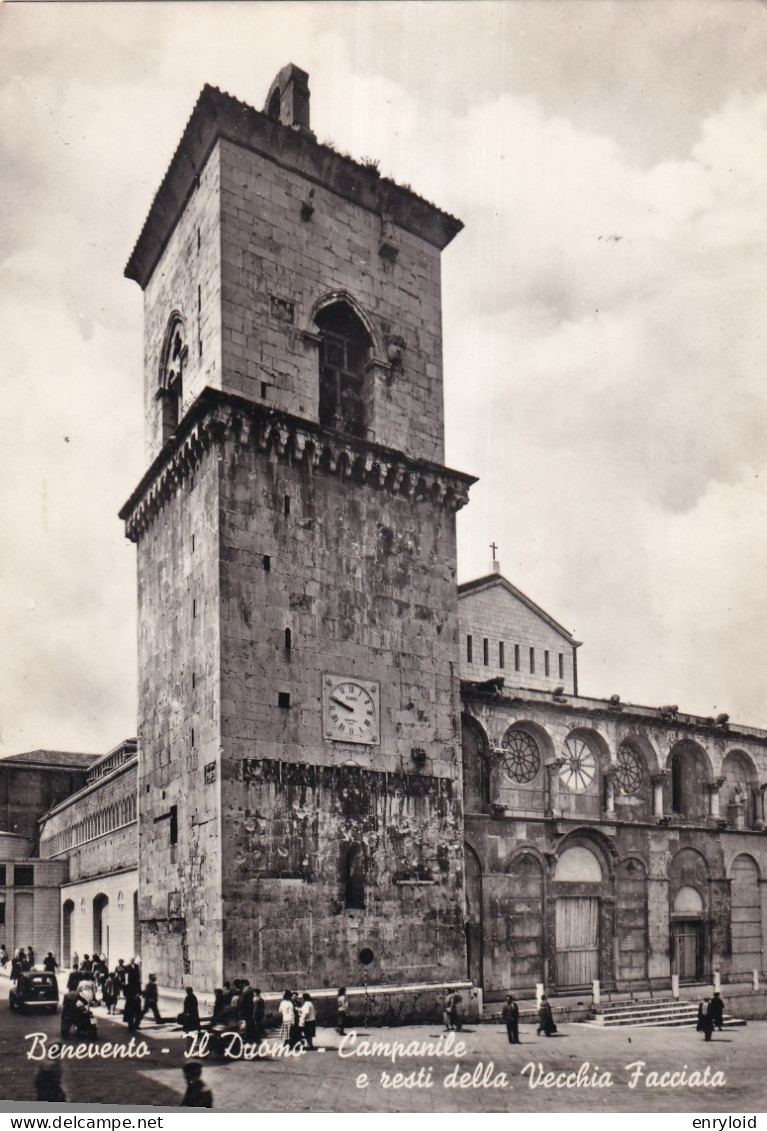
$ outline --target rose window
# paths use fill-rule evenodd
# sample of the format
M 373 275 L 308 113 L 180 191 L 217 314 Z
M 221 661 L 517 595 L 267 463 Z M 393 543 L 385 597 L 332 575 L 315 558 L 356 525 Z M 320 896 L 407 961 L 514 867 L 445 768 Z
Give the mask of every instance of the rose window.
M 503 751 L 502 761 L 505 772 L 512 781 L 519 784 L 524 784 L 533 780 L 540 769 L 540 755 L 535 740 L 525 732 L 511 727 L 506 733 L 501 743 Z
M 560 770 L 560 779 L 566 787 L 575 792 L 584 792 L 594 779 L 596 772 L 596 759 L 592 750 L 583 739 L 570 737 L 565 742 L 565 763 Z
M 644 765 L 641 755 L 629 745 L 620 745 L 617 756 L 617 768 L 615 776 L 615 780 L 621 794 L 628 795 L 637 793 L 642 783 L 644 776 Z

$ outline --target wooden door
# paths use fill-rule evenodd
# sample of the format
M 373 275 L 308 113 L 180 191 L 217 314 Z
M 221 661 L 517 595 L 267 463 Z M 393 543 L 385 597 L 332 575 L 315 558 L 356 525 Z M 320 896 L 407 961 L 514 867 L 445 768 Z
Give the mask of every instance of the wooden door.
M 597 898 L 560 897 L 556 904 L 556 929 L 557 983 L 558 987 L 587 985 L 598 978 L 598 932 L 599 902 Z
M 679 975 L 680 980 L 696 980 L 699 976 L 700 926 L 699 922 L 692 920 L 682 920 L 674 923 L 672 928 L 673 940 L 673 972 Z

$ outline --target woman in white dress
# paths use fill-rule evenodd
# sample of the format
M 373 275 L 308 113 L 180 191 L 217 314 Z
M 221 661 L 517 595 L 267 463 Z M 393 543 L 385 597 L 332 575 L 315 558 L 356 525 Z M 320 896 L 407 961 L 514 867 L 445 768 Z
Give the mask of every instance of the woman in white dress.
M 295 1010 L 290 989 L 283 993 L 283 998 L 279 1006 L 279 1011 L 281 1018 L 281 1025 L 279 1038 L 286 1046 L 290 1047 L 292 1029 L 294 1028 L 296 1023 Z

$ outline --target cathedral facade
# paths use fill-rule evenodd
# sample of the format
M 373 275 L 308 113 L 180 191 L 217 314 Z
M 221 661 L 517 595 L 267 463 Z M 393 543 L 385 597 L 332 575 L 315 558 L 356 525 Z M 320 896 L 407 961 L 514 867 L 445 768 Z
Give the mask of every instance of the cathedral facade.
M 457 586 L 455 519 L 474 479 L 444 466 L 439 252 L 460 232 L 460 222 L 377 172 L 317 143 L 310 125 L 308 76 L 290 65 L 278 74 L 261 112 L 207 86 L 193 111 L 125 271 L 144 290 L 146 473 L 120 514 L 138 555 L 139 649 L 139 737 L 104 756 L 42 819 L 38 856 L 68 871 L 61 878 L 61 943 L 66 951 L 104 948 L 113 962 L 135 950 L 164 985 L 211 990 L 225 979 L 255 975 L 267 991 L 298 984 L 318 989 L 359 980 L 359 954 L 367 951 L 369 980 L 381 986 L 443 986 L 467 979 L 491 1001 L 544 986 L 551 992 L 666 990 L 671 982 L 756 981 L 765 968 L 767 844 L 764 834 L 767 732 L 715 720 L 580 694 L 577 639 L 498 572 Z

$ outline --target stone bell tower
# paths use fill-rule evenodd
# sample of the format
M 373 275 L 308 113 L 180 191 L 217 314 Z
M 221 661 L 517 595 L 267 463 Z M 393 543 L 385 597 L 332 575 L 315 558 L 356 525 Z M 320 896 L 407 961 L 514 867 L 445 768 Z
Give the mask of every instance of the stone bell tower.
M 462 224 L 377 172 L 317 143 L 310 127 L 308 75 L 290 64 L 275 78 L 262 113 L 207 85 L 197 102 L 125 271 L 144 290 L 146 473 L 120 515 L 138 549 L 140 916 L 144 964 L 167 983 L 211 989 L 225 978 L 255 975 L 264 989 L 352 982 L 359 947 L 373 950 L 370 979 L 383 983 L 451 980 L 465 974 L 455 521 L 473 479 L 444 467 L 439 254 Z

